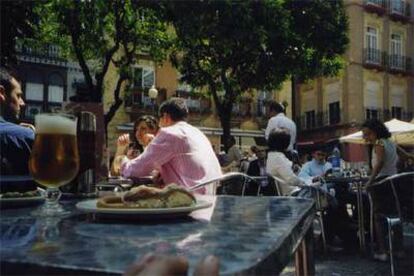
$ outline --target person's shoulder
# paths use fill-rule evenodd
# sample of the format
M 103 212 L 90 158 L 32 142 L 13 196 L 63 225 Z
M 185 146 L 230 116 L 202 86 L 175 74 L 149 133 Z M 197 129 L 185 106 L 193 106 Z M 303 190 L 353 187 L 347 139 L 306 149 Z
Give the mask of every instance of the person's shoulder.
M 287 159 L 283 153 L 282 152 L 274 151 L 269 151 L 268 153 L 268 157 L 269 159 L 278 160 L 282 160 Z
M 302 168 L 310 166 L 313 164 L 313 160 L 309 161 L 308 161 L 303 164 Z
M 18 138 L 27 139 L 34 139 L 34 132 L 30 128 L 24 127 L 21 126 L 13 123 L 7 122 L 2 122 L 0 126 L 0 134 L 1 134 Z

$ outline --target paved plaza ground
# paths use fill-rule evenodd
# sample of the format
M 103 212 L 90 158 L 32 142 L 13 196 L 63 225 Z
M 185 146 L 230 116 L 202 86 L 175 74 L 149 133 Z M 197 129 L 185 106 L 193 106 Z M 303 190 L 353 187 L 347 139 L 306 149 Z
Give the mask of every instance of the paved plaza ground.
M 377 275 L 391 275 L 389 262 L 384 263 L 373 260 L 369 255 L 364 256 L 358 252 L 341 252 L 337 253 L 329 252 L 325 255 L 318 253 L 315 258 L 316 266 L 315 264 L 316 275 L 346 276 L 349 275 L 362 275 L 366 276 Z M 414 275 L 414 224 L 405 225 L 404 230 L 404 243 L 405 257 L 401 259 L 396 259 L 396 275 Z M 285 268 L 281 275 L 286 276 L 294 275 L 294 270 L 293 261 L 289 266 Z

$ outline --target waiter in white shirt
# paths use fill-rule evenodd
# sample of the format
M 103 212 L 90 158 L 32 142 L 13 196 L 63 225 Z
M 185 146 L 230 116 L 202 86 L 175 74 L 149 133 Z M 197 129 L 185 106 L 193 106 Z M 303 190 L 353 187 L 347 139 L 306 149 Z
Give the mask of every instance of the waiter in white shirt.
M 295 122 L 294 122 L 289 118 L 285 116 L 285 109 L 282 104 L 275 101 L 271 101 L 269 105 L 269 114 L 271 118 L 269 120 L 265 131 L 265 135 L 266 141 L 270 133 L 274 130 L 279 130 L 283 129 L 290 134 L 290 142 L 287 151 L 294 151 L 294 145 L 296 142 L 296 135 L 297 131 Z

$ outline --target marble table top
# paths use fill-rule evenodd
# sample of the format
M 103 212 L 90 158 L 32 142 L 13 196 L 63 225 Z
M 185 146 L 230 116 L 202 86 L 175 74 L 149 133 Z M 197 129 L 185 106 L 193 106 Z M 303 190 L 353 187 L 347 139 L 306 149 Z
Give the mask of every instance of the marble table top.
M 33 208 L 5 209 L 1 210 L 0 232 L 1 236 L 0 255 L 2 273 L 13 272 L 32 274 L 36 272 L 64 273 L 113 274 L 121 274 L 129 264 L 148 253 L 186 256 L 190 263 L 190 273 L 200 259 L 210 254 L 218 256 L 220 260 L 220 274 L 274 274 L 280 272 L 289 261 L 298 244 L 312 224 L 314 213 L 314 204 L 311 200 L 289 197 L 268 197 L 206 196 L 202 198 L 212 201 L 215 205 L 208 209 L 193 212 L 190 216 L 179 218 L 158 217 L 149 220 L 140 218 L 130 220 L 106 219 L 82 213 L 75 208 L 76 201 L 63 202 L 64 208 L 72 212 L 69 217 L 48 219 L 37 217 L 32 214 Z

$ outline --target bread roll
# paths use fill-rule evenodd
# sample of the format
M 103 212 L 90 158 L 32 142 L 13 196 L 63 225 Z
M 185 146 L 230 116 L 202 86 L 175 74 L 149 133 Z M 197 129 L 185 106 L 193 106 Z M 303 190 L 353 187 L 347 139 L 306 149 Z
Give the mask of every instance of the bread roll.
M 163 208 L 186 207 L 194 205 L 196 201 L 192 193 L 181 187 L 175 184 L 171 184 L 161 189 L 142 185 L 132 189 L 122 196 L 111 196 L 102 198 L 98 200 L 97 205 L 98 208 Z

